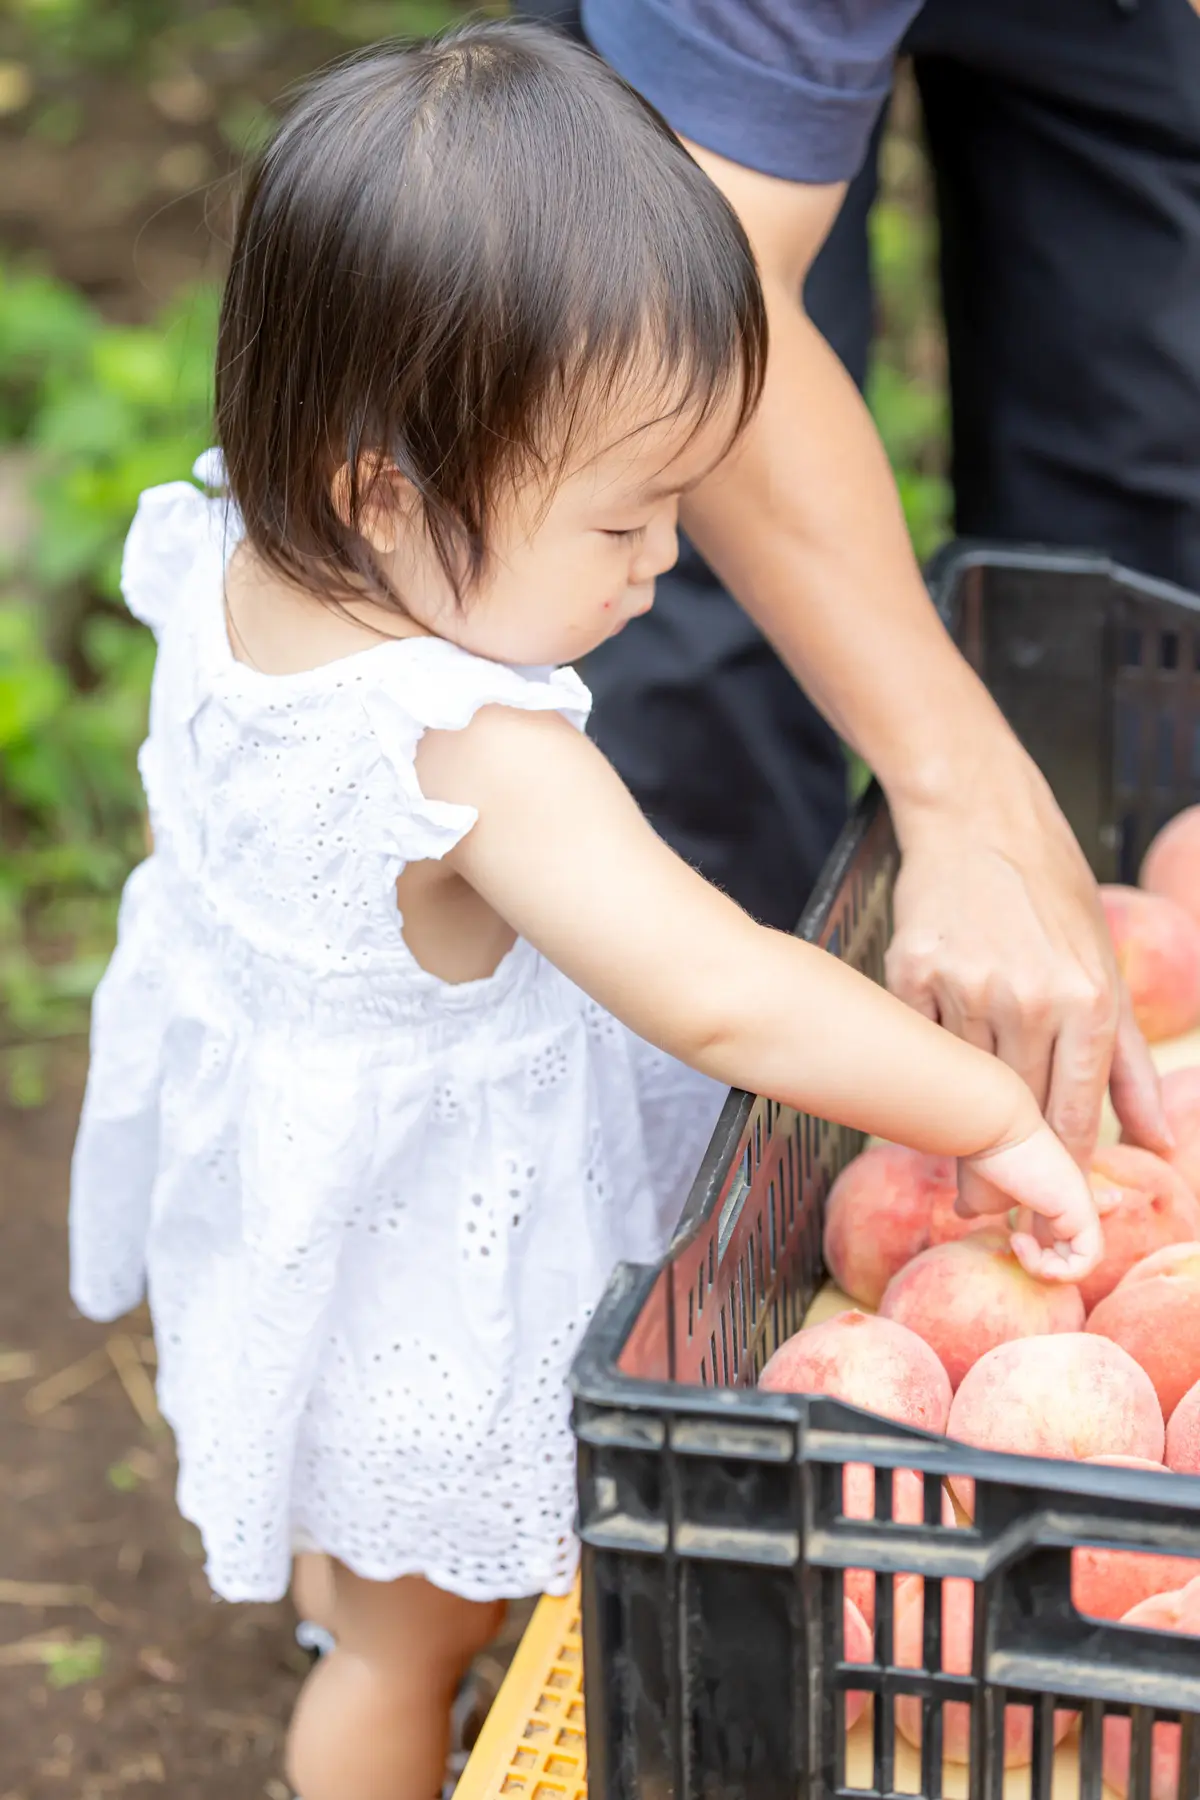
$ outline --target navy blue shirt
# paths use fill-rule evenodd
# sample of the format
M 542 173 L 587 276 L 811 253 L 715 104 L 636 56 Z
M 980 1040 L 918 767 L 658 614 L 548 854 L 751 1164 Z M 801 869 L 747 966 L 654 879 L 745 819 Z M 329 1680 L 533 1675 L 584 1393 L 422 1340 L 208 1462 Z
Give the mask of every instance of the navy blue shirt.
M 816 184 L 848 181 L 860 166 L 873 125 L 889 93 L 896 51 L 923 0 L 582 0 L 583 23 L 593 45 L 617 71 L 654 104 L 679 134 L 735 163 L 786 179 Z

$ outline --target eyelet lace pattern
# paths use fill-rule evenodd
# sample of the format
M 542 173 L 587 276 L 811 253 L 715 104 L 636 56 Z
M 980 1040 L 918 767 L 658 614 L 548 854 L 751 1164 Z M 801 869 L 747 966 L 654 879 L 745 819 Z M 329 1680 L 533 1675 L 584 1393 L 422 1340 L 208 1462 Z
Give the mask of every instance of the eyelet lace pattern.
M 488 979 L 450 987 L 416 965 L 403 940 L 394 883 L 407 862 L 444 855 L 475 823 L 471 810 L 425 799 L 413 763 L 424 730 L 463 728 L 484 704 L 559 711 L 582 728 L 590 697 L 572 672 L 501 668 L 434 639 L 396 641 L 298 676 L 265 677 L 235 662 L 225 633 L 221 573 L 238 525 L 226 502 L 181 482 L 145 494 L 125 551 L 126 602 L 159 640 L 149 735 L 140 757 L 156 848 L 127 884 L 116 952 L 95 999 L 89 1084 L 74 1160 L 71 1215 L 72 1297 L 89 1317 L 112 1320 L 149 1292 L 159 1350 L 159 1401 L 178 1438 L 181 1510 L 201 1528 L 212 1588 L 225 1599 L 274 1600 L 286 1590 L 296 1541 L 318 1545 L 369 1579 L 417 1573 L 471 1599 L 568 1589 L 574 1573 L 574 1460 L 565 1377 L 583 1330 L 616 1262 L 660 1256 L 723 1099 L 717 1087 L 630 1034 L 522 942 Z

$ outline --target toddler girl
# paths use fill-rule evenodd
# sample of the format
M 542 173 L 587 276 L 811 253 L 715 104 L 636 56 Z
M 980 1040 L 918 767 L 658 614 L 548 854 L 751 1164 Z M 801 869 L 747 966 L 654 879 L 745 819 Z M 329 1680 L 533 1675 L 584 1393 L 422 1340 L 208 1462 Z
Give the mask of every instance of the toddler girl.
M 660 1257 L 729 1084 L 929 1150 L 969 1158 L 1026 1217 L 1017 1241 L 1027 1266 L 1068 1278 L 1094 1260 L 1100 1240 L 1087 1186 L 1018 1078 L 813 947 L 758 926 L 666 849 L 584 732 L 589 695 L 570 666 L 652 604 L 655 578 L 675 560 L 678 501 L 728 454 L 756 403 L 766 350 L 762 299 L 747 242 L 725 203 L 653 112 L 594 59 L 536 28 L 472 27 L 424 49 L 379 49 L 326 74 L 300 99 L 249 179 L 222 308 L 216 375 L 221 461 L 143 496 L 124 557 L 124 594 L 158 639 L 149 735 L 141 757 L 155 850 L 128 882 L 116 953 L 96 999 L 91 1075 L 73 1169 L 73 1296 L 89 1316 L 111 1320 L 149 1292 L 159 1350 L 160 1403 L 178 1438 L 180 1508 L 202 1531 L 213 1590 L 230 1601 L 281 1597 L 298 1545 L 332 1558 L 334 1649 L 309 1678 L 291 1731 L 291 1769 L 304 1800 L 428 1800 L 439 1789 L 450 1697 L 506 1596 L 568 1589 L 576 1561 L 566 1370 L 616 1262 Z

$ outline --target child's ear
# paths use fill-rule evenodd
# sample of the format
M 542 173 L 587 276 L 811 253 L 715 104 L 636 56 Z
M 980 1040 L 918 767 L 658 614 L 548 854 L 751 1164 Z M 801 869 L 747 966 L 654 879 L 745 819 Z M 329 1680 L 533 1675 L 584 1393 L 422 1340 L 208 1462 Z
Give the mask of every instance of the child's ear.
M 377 554 L 386 555 L 395 553 L 402 533 L 411 525 L 417 509 L 416 492 L 411 482 L 389 461 L 375 452 L 359 460 L 355 493 L 349 464 L 343 464 L 334 477 L 331 489 L 331 499 L 339 518 L 366 539 Z

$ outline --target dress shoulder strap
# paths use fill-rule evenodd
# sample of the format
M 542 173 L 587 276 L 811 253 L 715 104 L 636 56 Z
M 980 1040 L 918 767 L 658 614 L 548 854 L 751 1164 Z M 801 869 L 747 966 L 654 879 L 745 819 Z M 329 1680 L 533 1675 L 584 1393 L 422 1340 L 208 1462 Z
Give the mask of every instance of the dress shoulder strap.
M 416 750 L 426 730 L 462 730 L 486 706 L 499 705 L 530 712 L 557 711 L 580 731 L 585 727 L 592 699 L 580 677 L 571 669 L 520 669 L 486 661 L 440 639 L 401 641 L 370 661 L 370 675 L 362 680 L 360 697 L 375 744 L 390 773 L 395 799 L 393 852 L 404 862 L 442 857 L 462 839 L 476 822 L 475 808 L 428 799 L 420 790 L 415 764 Z

